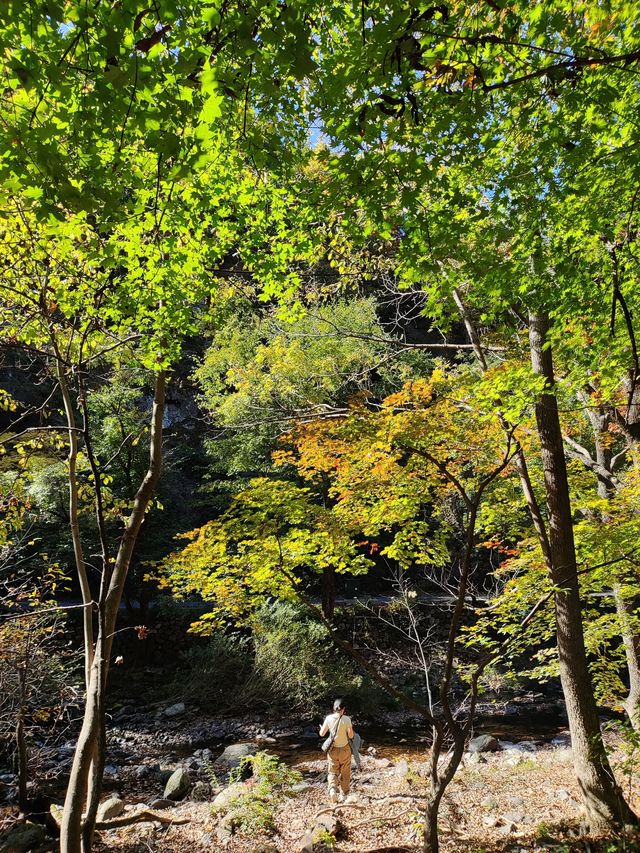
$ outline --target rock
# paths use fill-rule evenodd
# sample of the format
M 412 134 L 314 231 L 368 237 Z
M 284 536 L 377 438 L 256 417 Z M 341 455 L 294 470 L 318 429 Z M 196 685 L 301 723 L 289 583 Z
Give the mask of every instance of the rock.
M 570 793 L 564 789 L 559 789 L 555 791 L 555 797 L 559 800 L 569 800 L 571 797 Z
M 62 822 L 63 810 L 62 806 L 55 804 L 51 804 L 50 807 L 49 812 L 58 827 L 60 827 Z
M 290 790 L 294 793 L 303 793 L 311 788 L 311 783 L 307 782 L 308 781 L 303 781 L 292 786 Z M 360 781 L 362 784 L 362 777 Z
M 229 844 L 232 839 L 233 831 L 231 827 L 224 823 L 221 823 L 216 830 L 216 836 L 219 842 L 225 846 Z
M 482 820 L 483 824 L 488 827 L 496 827 L 501 823 L 498 817 L 490 815 L 485 815 Z
M 255 739 L 257 743 L 262 744 L 273 744 L 277 743 L 277 738 L 270 736 L 261 734 L 257 734 Z
M 466 763 L 470 765 L 486 764 L 487 760 L 485 756 L 481 753 L 467 753 L 466 758 Z
M 495 737 L 488 735 L 481 735 L 469 741 L 468 747 L 468 751 L 472 753 L 494 752 L 499 750 L 499 743 Z
M 186 708 L 185 703 L 179 702 L 164 709 L 163 714 L 167 717 L 172 718 L 183 714 L 186 712 Z
M 250 853 L 278 853 L 278 849 L 277 845 L 273 842 L 265 841 L 258 844 L 251 849 Z
M 156 798 L 149 803 L 149 808 L 152 810 L 162 810 L 175 807 L 175 803 L 173 800 L 161 798 Z
M 140 780 L 147 778 L 153 775 L 153 768 L 149 765 L 140 765 L 135 767 L 134 773 L 136 778 Z
M 525 802 L 524 797 L 519 796 L 508 797 L 508 801 L 511 806 L 516 807 L 523 806 Z
M 515 824 L 507 822 L 505 825 L 500 827 L 499 830 L 500 834 L 509 835 L 517 830 L 517 828 Z
M 375 758 L 374 763 L 375 767 L 383 769 L 388 768 L 393 766 L 393 762 L 387 758 Z
M 98 806 L 97 815 L 97 822 L 107 821 L 122 815 L 125 809 L 125 802 L 116 796 L 114 796 L 104 801 Z
M 538 748 L 537 742 L 533 741 L 521 741 L 514 744 L 512 748 L 517 751 L 526 752 L 536 752 Z
M 340 832 L 342 828 L 342 825 L 338 817 L 333 813 L 319 815 L 315 822 L 312 833 L 314 838 L 321 834 L 327 833 L 331 835 L 335 838 Z
M 504 815 L 503 820 L 507 823 L 519 824 L 526 822 L 526 817 L 524 813 L 518 812 L 510 812 Z
M 103 774 L 105 778 L 112 779 L 116 779 L 118 776 L 118 769 L 115 765 L 107 764 L 104 768 Z
M 401 759 L 395 766 L 394 771 L 395 775 L 404 778 L 409 774 L 409 767 L 408 763 L 405 759 Z
M 217 760 L 228 765 L 230 767 L 235 767 L 239 766 L 243 758 L 254 755 L 259 751 L 255 743 L 238 743 L 227 746 Z
M 313 853 L 314 846 L 313 839 L 313 835 L 311 831 L 308 831 L 303 838 L 299 848 L 299 853 Z
M 26 823 L 16 824 L 0 836 L 0 850 L 4 853 L 24 853 L 42 845 L 45 839 L 45 828 L 38 824 L 27 822 Z
M 166 784 L 163 797 L 164 799 L 177 800 L 183 799 L 188 792 L 191 784 L 187 771 L 183 768 L 179 767 L 171 775 Z
M 214 799 L 212 805 L 213 809 L 217 811 L 226 809 L 247 789 L 243 782 L 237 782 L 230 785 L 219 793 Z
M 209 800 L 211 795 L 211 788 L 209 784 L 203 781 L 197 781 L 192 789 L 190 797 L 192 801 L 201 802 Z
M 497 803 L 495 799 L 491 797 L 486 797 L 488 798 L 483 799 L 480 804 L 482 808 L 488 809 L 492 810 L 497 808 Z
M 515 747 L 515 743 L 511 741 L 499 739 L 498 742 L 501 750 L 509 750 L 514 748 Z

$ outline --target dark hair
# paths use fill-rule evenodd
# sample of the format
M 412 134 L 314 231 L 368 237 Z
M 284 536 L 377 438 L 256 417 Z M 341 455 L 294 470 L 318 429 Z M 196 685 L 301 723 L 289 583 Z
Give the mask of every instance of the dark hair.
M 336 698 L 333 704 L 333 708 L 334 712 L 340 711 L 341 710 L 345 710 L 345 700 L 342 698 Z

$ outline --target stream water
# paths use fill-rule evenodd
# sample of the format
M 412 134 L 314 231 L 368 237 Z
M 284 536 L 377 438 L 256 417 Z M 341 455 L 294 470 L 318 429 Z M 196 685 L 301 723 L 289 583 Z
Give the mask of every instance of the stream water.
M 489 734 L 501 740 L 516 743 L 526 741 L 538 744 L 545 744 L 562 735 L 568 736 L 566 716 L 558 709 L 531 710 L 509 715 L 497 714 L 478 716 L 472 735 Z M 423 761 L 431 739 L 427 725 L 405 725 L 393 729 L 376 724 L 356 727 L 363 740 L 363 752 L 370 747 L 375 748 L 377 757 L 393 760 L 401 756 Z M 264 744 L 267 750 L 278 755 L 288 764 L 317 760 L 323 757 L 319 747 L 320 739 L 303 738 L 294 735 L 277 738 L 276 742 Z

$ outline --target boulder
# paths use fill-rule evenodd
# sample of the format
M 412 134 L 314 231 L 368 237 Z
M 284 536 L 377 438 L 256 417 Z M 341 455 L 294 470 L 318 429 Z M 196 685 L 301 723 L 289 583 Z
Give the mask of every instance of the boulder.
M 301 782 L 293 785 L 290 789 L 292 793 L 303 793 L 311 788 L 311 783 L 305 781 Z M 361 784 L 363 779 L 360 779 Z
M 4 853 L 24 853 L 42 845 L 45 839 L 45 832 L 44 827 L 38 824 L 28 822 L 26 823 L 16 824 L 0 836 L 0 850 Z
M 467 764 L 471 765 L 475 765 L 487 763 L 486 757 L 481 753 L 467 753 L 466 760 Z
M 227 746 L 217 760 L 225 764 L 230 767 L 235 767 L 239 766 L 243 758 L 254 755 L 258 752 L 258 746 L 254 743 L 237 743 Z
M 171 718 L 176 717 L 185 713 L 186 711 L 186 707 L 184 703 L 180 702 L 172 705 L 164 709 L 163 714 L 167 717 Z
M 488 735 L 481 735 L 470 740 L 468 744 L 468 752 L 475 753 L 494 752 L 500 749 L 499 743 L 495 737 Z
M 179 800 L 184 798 L 190 789 L 190 780 L 187 771 L 183 768 L 179 767 L 171 775 L 166 784 L 163 796 L 164 799 L 175 800 Z
M 157 811 L 175 807 L 175 802 L 173 800 L 161 798 L 156 798 L 149 803 L 149 809 Z
M 214 799 L 212 805 L 214 810 L 225 810 L 247 789 L 243 782 L 236 782 L 221 791 Z
M 97 821 L 100 822 L 107 821 L 122 815 L 125 809 L 125 802 L 116 796 L 114 796 L 104 801 L 98 806 L 97 815 Z

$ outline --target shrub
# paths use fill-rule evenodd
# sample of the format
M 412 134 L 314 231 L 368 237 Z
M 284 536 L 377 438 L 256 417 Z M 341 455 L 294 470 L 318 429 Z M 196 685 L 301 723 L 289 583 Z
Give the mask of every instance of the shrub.
M 255 672 L 263 691 L 267 689 L 272 700 L 303 712 L 315 712 L 338 694 L 348 696 L 351 708 L 365 707 L 369 710 L 383 702 L 383 692 L 354 672 L 354 664 L 335 649 L 324 627 L 313 619 L 305 610 L 288 603 L 278 602 L 263 607 L 253 620 L 253 636 L 255 648 Z
M 231 802 L 226 822 L 231 829 L 250 836 L 273 832 L 275 828 L 275 812 L 285 797 L 291 795 L 293 785 L 301 781 L 301 775 L 284 764 L 274 755 L 264 752 L 260 752 L 255 755 L 243 758 L 238 768 L 232 771 L 228 780 L 232 783 L 238 781 L 246 775 L 247 769 L 251 770 L 252 774 L 243 791 Z
M 234 704 L 251 674 L 253 657 L 250 640 L 244 637 L 216 633 L 201 643 L 185 651 L 181 656 L 181 666 L 173 686 L 181 698 L 198 702 L 203 705 L 215 705 L 220 708 L 227 708 Z

